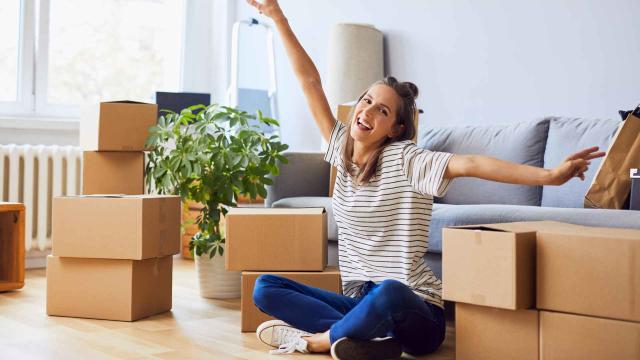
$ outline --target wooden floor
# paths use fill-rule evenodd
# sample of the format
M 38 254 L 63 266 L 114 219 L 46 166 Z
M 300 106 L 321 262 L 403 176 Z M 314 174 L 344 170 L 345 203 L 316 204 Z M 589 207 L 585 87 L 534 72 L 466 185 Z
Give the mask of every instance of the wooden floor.
M 44 269 L 26 271 L 26 286 L 18 291 L 0 293 L 0 359 L 88 359 L 92 360 L 107 359 L 223 359 L 331 359 L 328 355 L 300 355 L 281 357 L 268 355 L 267 348 L 257 341 L 254 333 L 241 333 L 239 329 L 240 317 L 239 300 L 213 300 L 201 298 L 198 293 L 197 280 L 193 261 L 176 258 L 174 269 L 173 311 L 134 322 L 123 322 L 47 316 L 45 312 L 45 301 L 46 282 Z M 446 340 L 438 352 L 419 359 L 454 359 L 454 330 L 448 326 Z M 87 301 L 99 301 L 99 299 L 87 299 Z

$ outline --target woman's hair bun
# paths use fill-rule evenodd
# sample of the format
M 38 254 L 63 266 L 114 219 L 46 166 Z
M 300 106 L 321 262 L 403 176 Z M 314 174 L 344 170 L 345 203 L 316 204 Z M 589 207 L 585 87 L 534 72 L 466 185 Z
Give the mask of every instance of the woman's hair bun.
M 385 78 L 379 83 L 385 84 L 389 86 L 395 90 L 398 94 L 400 96 L 404 98 L 411 97 L 414 101 L 418 96 L 419 92 L 418 88 L 414 83 L 410 82 L 399 82 L 394 76 L 389 76 Z
M 413 83 L 411 82 L 403 82 L 405 83 L 401 83 L 408 89 L 408 91 L 412 96 L 414 99 L 418 97 L 419 93 L 418 87 Z

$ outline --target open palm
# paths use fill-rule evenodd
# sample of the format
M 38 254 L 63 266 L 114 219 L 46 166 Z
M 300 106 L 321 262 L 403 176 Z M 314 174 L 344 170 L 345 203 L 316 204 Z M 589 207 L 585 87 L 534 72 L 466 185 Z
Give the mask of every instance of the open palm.
M 254 7 L 261 13 L 275 20 L 279 17 L 283 16 L 282 10 L 280 8 L 277 0 L 264 0 L 260 1 L 254 0 L 247 0 L 248 4 Z
M 589 165 L 591 164 L 590 160 L 604 156 L 606 152 L 598 152 L 599 148 L 597 147 L 591 147 L 580 151 L 569 156 L 557 167 L 551 170 L 551 179 L 549 183 L 551 185 L 562 185 L 574 177 L 577 177 L 583 180 L 585 179 L 584 174 L 588 169 Z

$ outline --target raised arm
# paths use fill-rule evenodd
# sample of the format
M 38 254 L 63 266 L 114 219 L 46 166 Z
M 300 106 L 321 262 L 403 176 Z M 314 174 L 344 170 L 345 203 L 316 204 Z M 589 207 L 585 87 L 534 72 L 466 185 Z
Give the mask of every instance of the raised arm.
M 261 2 L 254 0 L 247 0 L 248 3 L 273 20 L 282 39 L 288 56 L 298 80 L 301 86 L 314 119 L 319 128 L 324 139 L 328 142 L 330 138 L 330 135 L 336 120 L 331 111 L 329 103 L 323 90 L 319 73 L 313 62 L 297 39 L 276 0 L 264 0 Z
M 591 147 L 571 155 L 566 158 L 560 165 L 553 169 L 547 169 L 514 163 L 480 155 L 454 155 L 449 162 L 444 176 L 448 178 L 463 177 L 473 177 L 505 183 L 528 185 L 561 185 L 576 176 L 584 181 L 584 174 L 588 169 L 591 159 L 598 158 L 604 156 L 605 152 L 597 152 L 599 147 Z

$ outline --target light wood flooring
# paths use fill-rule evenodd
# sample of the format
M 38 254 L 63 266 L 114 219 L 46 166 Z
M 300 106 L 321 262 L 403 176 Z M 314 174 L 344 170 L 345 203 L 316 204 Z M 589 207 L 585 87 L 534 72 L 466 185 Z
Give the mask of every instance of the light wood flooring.
M 205 299 L 198 294 L 197 278 L 193 261 L 175 257 L 174 269 L 173 309 L 169 312 L 134 322 L 123 322 L 47 316 L 45 310 L 46 279 L 44 269 L 26 271 L 26 286 L 18 291 L 0 293 L 0 359 L 87 359 L 91 360 L 108 359 L 288 359 L 330 359 L 329 355 L 306 355 L 282 356 L 268 355 L 268 348 L 259 343 L 254 333 L 241 333 L 239 329 L 240 317 L 240 299 L 230 301 Z M 419 359 L 454 359 L 454 332 L 452 327 L 448 327 L 446 340 L 438 352 Z M 98 299 L 87 299 L 87 301 L 101 301 Z

